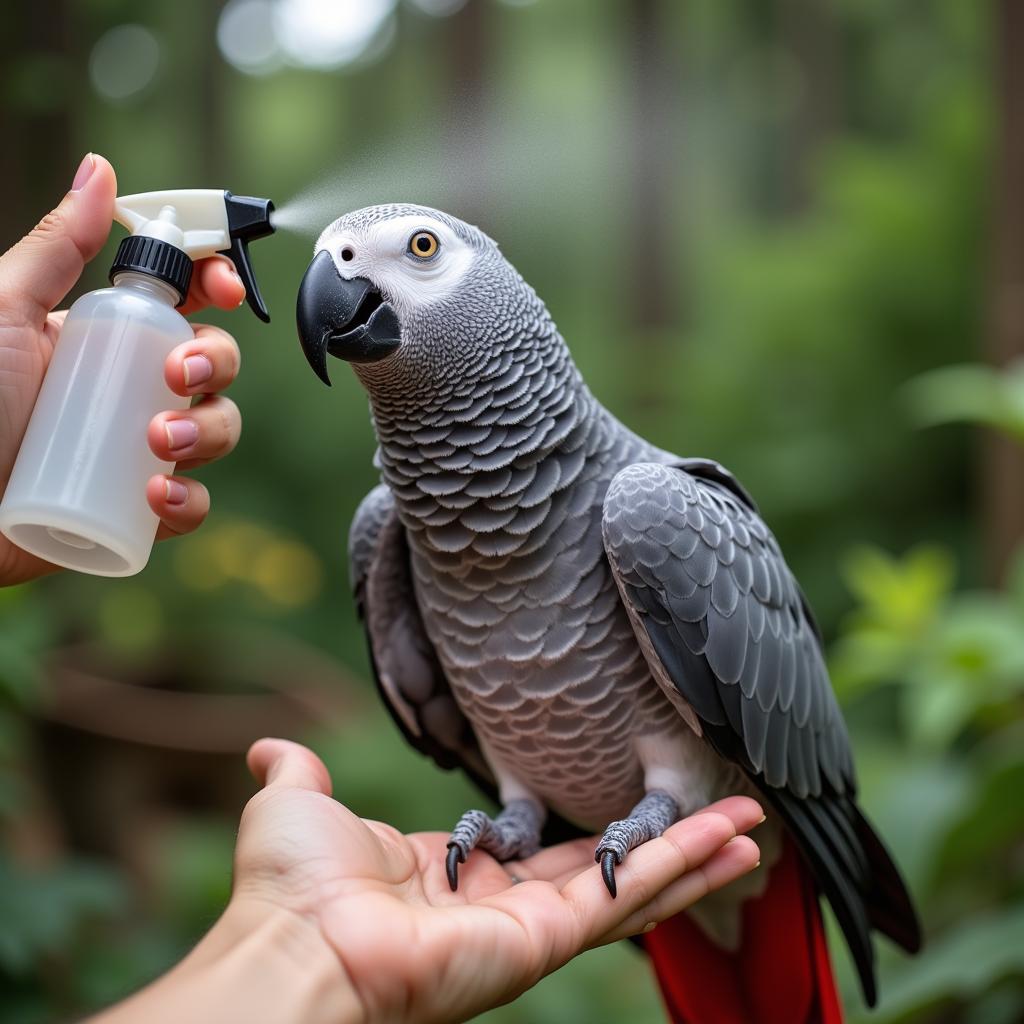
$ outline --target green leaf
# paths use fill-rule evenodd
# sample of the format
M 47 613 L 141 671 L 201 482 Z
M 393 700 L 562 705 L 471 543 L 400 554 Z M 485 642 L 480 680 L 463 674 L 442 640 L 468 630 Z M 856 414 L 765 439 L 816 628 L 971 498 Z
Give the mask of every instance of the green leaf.
M 1024 616 L 1015 601 L 1000 593 L 961 594 L 952 602 L 932 632 L 927 650 L 918 662 L 919 670 L 916 674 L 922 686 L 938 677 L 959 680 L 977 705 L 1011 696 L 1024 688 Z
M 853 594 L 860 599 L 863 613 L 880 623 L 909 632 L 919 630 L 929 622 L 942 605 L 951 588 L 955 572 L 952 556 L 945 549 L 934 546 L 919 546 L 898 560 L 876 547 L 862 546 L 849 551 L 843 561 L 842 570 L 845 581 Z
M 905 960 L 897 972 L 884 978 L 880 987 L 884 997 L 881 1007 L 874 1015 L 857 1018 L 867 1024 L 890 1024 L 908 1019 L 912 1013 L 946 1000 L 955 999 L 967 1002 L 987 991 L 1002 977 L 1024 973 L 1024 906 L 1017 906 L 1002 912 L 990 913 L 961 923 L 952 931 L 934 939 L 917 958 Z
M 973 870 L 979 864 L 994 864 L 998 856 L 1024 835 L 1024 802 L 1020 799 L 1024 790 L 1024 759 L 1018 758 L 999 764 L 978 782 L 976 792 L 964 815 L 955 822 L 939 845 L 935 868 L 937 878 Z
M 106 868 L 84 861 L 72 861 L 45 872 L 29 871 L 0 855 L 0 967 L 16 976 L 30 972 L 42 958 L 69 952 L 79 930 L 88 919 L 113 915 L 124 907 L 125 891 L 119 879 Z
M 948 366 L 928 372 L 914 379 L 907 387 L 908 404 L 918 424 L 929 426 L 957 422 L 975 423 L 990 426 L 1024 442 L 1024 362 L 1018 362 L 1001 371 L 980 365 Z
M 911 741 L 920 747 L 936 750 L 944 749 L 969 721 L 976 707 L 976 699 L 959 678 L 937 678 L 930 682 L 907 688 L 904 693 L 904 718 Z
M 962 761 L 941 755 L 926 755 L 906 744 L 889 744 L 872 737 L 858 742 L 856 751 L 861 785 L 861 804 L 892 850 L 913 891 L 920 892 L 934 873 L 934 858 L 944 838 L 957 823 L 970 813 L 976 794 L 972 779 Z

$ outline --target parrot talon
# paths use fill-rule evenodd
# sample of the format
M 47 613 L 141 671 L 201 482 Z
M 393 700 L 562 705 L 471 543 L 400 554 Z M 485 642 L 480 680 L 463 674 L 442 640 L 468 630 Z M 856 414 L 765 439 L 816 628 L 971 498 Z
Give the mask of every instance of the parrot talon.
M 610 894 L 614 899 L 617 891 L 614 873 L 615 866 L 621 863 L 630 850 L 662 834 L 679 816 L 678 805 L 673 797 L 661 790 L 650 790 L 632 810 L 628 818 L 612 822 L 606 828 L 595 853 L 595 859 L 601 864 L 602 876 Z
M 617 894 L 617 889 L 615 875 L 616 858 L 614 851 L 608 850 L 598 851 L 598 857 L 600 861 L 603 880 L 612 898 L 616 898 Z
M 531 799 L 516 799 L 508 802 L 495 820 L 480 810 L 469 810 L 461 818 L 449 838 L 446 871 L 451 891 L 456 891 L 458 884 L 458 865 L 465 862 L 471 850 L 480 849 L 501 862 L 529 857 L 539 850 L 544 813 L 542 807 Z
M 448 846 L 448 851 L 446 859 L 446 872 L 448 881 L 451 891 L 457 891 L 458 885 L 458 865 L 465 862 L 465 855 L 459 845 L 451 842 Z

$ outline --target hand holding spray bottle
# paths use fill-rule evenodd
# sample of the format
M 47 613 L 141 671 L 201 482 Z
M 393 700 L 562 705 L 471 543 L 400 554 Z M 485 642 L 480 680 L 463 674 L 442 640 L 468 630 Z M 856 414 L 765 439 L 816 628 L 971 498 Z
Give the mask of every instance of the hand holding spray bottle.
M 176 309 L 188 293 L 194 261 L 222 253 L 232 261 L 243 282 L 250 307 L 263 322 L 270 322 L 249 261 L 248 242 L 272 234 L 271 201 L 209 188 L 145 193 L 118 198 L 114 217 L 132 232 L 122 241 L 110 271 L 112 287 L 91 292 L 77 300 L 68 312 L 0 507 L 0 531 L 17 546 L 61 566 L 96 575 L 127 576 L 140 572 L 149 559 L 159 521 L 144 498 L 146 483 L 153 474 L 168 472 L 171 466 L 152 453 L 146 441 L 147 424 L 159 411 L 186 409 L 191 399 L 173 394 L 164 381 L 163 364 L 170 351 L 193 336 L 192 326 Z

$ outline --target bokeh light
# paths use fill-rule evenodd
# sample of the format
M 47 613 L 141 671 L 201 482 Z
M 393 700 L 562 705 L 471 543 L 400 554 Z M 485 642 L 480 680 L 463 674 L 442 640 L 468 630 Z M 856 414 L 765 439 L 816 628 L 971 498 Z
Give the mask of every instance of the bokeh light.
M 410 0 L 412 6 L 429 15 L 437 17 L 445 17 L 456 13 L 466 5 L 467 0 Z
M 224 58 L 238 69 L 251 74 L 266 74 L 279 69 L 286 64 L 325 71 L 340 68 L 358 61 L 372 61 L 385 52 L 394 34 L 395 0 L 231 0 L 223 9 L 218 25 L 217 41 Z M 458 9 L 450 0 L 422 0 L 426 7 Z
M 279 0 L 275 13 L 275 24 L 280 45 L 289 59 L 296 64 L 323 69 L 336 68 L 352 62 L 362 55 L 385 25 L 394 10 L 394 0 Z
M 240 70 L 252 74 L 267 74 L 282 67 L 284 62 L 274 27 L 274 3 L 269 0 L 232 0 L 223 9 L 217 28 L 217 41 L 221 52 L 227 61 Z
M 155 35 L 149 29 L 137 24 L 123 24 L 111 29 L 98 39 L 91 51 L 89 61 L 89 75 L 93 86 L 100 95 L 109 100 L 124 101 L 142 92 L 154 80 L 160 61 L 160 45 Z

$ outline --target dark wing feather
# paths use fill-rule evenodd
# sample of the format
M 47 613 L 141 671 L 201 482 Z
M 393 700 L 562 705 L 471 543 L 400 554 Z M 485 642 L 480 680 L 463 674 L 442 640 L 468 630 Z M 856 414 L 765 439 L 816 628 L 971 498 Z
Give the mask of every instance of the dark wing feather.
M 643 629 L 656 657 L 651 670 L 660 683 L 681 695 L 699 718 L 704 736 L 723 757 L 739 765 L 784 819 L 834 909 L 853 954 L 869 1004 L 875 998 L 874 953 L 869 934 L 873 926 L 909 949 L 920 943 L 917 919 L 899 873 L 855 805 L 856 788 L 849 740 L 824 664 L 819 631 L 770 531 L 758 515 L 748 495 L 720 465 L 703 460 L 681 460 L 676 466 L 643 462 L 623 469 L 612 481 L 604 505 L 604 541 L 612 568 L 635 626 Z
M 461 768 L 493 802 L 498 803 L 497 786 L 471 725 L 458 706 L 435 650 L 423 625 L 413 586 L 408 545 L 390 490 L 383 483 L 370 492 L 358 508 L 349 533 L 349 573 L 358 613 L 365 629 L 371 666 L 382 701 L 410 745 L 433 760 L 443 769 Z M 556 815 L 550 815 L 542 835 L 547 845 L 585 834 Z

